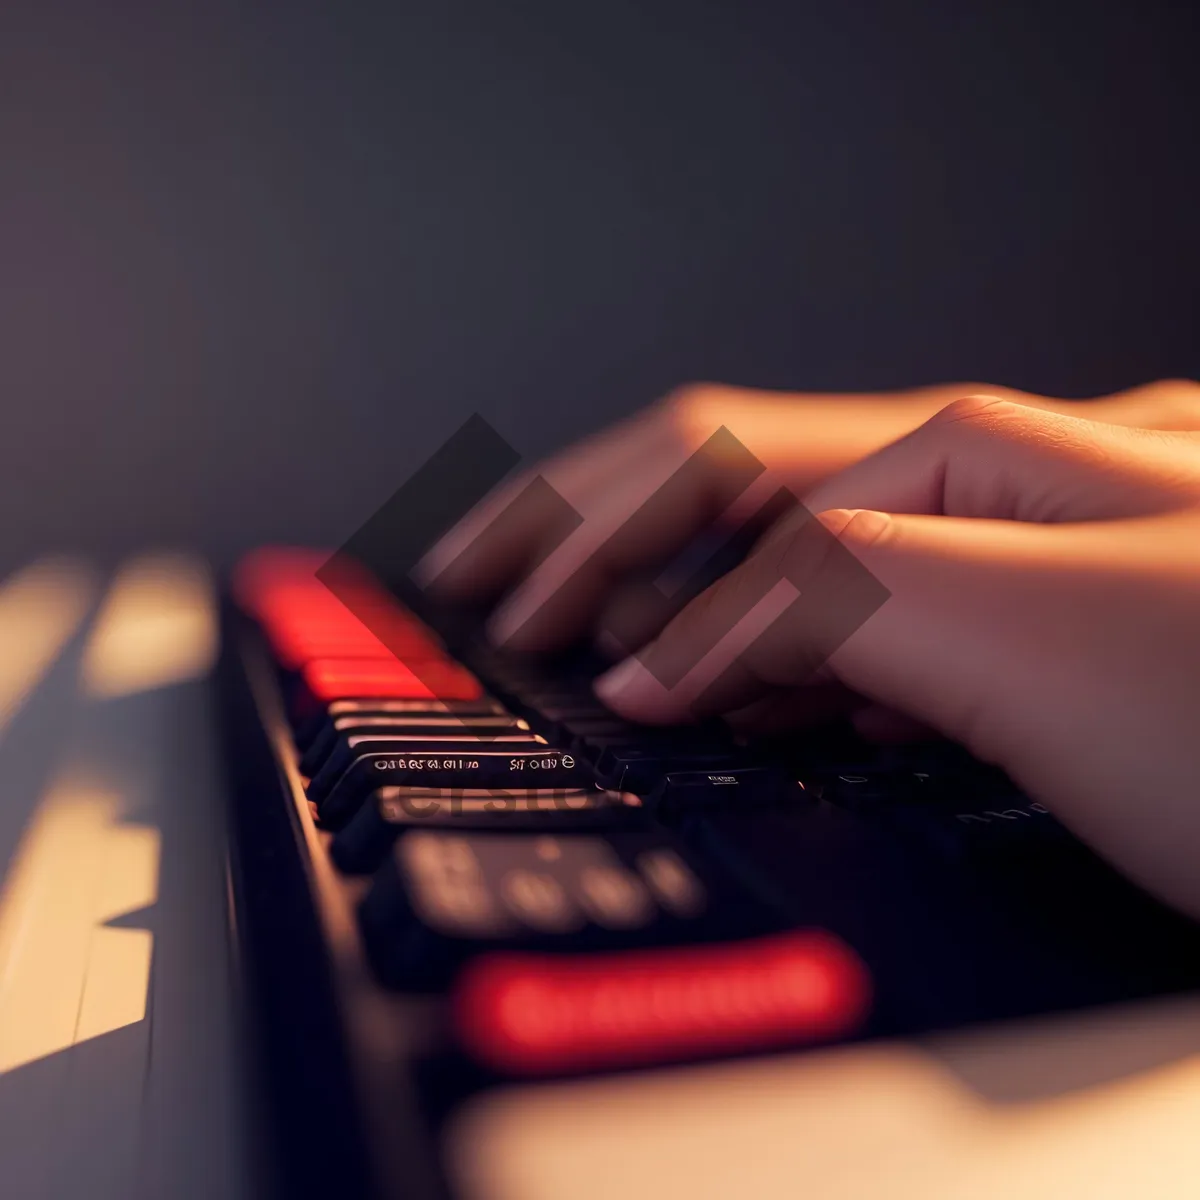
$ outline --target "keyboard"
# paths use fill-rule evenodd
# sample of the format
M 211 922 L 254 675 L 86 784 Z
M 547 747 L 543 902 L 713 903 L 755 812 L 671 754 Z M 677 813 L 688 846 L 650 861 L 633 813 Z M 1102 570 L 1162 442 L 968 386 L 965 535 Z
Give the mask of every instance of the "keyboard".
M 669 729 L 634 726 L 602 708 L 590 687 L 603 663 L 584 651 L 548 663 L 506 655 L 481 638 L 477 615 L 403 603 L 369 577 L 354 578 L 352 606 L 318 579 L 328 554 L 274 547 L 248 555 L 228 581 L 217 683 L 231 806 L 231 913 L 262 1123 L 259 1195 L 445 1198 L 464 1194 L 454 1148 L 461 1114 L 484 1099 L 555 1088 L 571 1081 L 615 1077 L 636 1085 L 687 1063 L 758 1063 L 804 1051 L 1088 1007 L 1195 988 L 1200 981 L 1200 938 L 1195 927 L 1122 880 L 1001 774 L 948 744 L 877 748 L 836 726 L 757 743 L 736 738 L 720 725 Z

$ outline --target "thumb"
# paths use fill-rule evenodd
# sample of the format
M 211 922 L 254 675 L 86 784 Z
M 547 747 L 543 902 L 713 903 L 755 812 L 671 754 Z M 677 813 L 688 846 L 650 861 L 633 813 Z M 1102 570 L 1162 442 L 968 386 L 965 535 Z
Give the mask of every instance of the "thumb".
M 597 681 L 597 692 L 607 704 L 632 719 L 654 722 L 693 720 L 743 707 L 772 689 L 831 678 L 962 743 L 986 759 L 1003 754 L 1004 716 L 1033 683 L 1030 669 L 1044 667 L 1043 620 L 1048 614 L 1041 593 L 1066 569 L 1069 544 L 1065 529 L 986 520 L 893 515 L 871 510 L 831 510 L 791 531 L 768 552 L 754 555 L 682 611 L 653 643 Z

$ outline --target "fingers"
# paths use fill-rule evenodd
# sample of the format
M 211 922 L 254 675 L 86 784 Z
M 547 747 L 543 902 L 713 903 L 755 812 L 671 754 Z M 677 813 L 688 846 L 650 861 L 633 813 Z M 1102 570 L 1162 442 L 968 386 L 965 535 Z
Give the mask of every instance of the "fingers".
M 449 598 L 480 598 L 495 595 L 546 558 L 584 518 L 603 519 L 606 511 L 618 507 L 624 498 L 616 490 L 622 481 L 638 479 L 657 457 L 669 450 L 669 430 L 643 414 L 585 441 L 494 491 L 431 549 L 418 566 L 416 577 L 435 594 Z
M 1200 501 L 1200 464 L 1193 445 L 1184 440 L 1035 409 L 982 395 L 954 402 L 912 433 L 818 486 L 806 497 L 805 506 L 811 511 L 854 506 L 899 513 L 978 517 L 1041 523 L 1111 519 L 1168 511 Z
M 808 687 L 773 689 L 746 707 L 724 714 L 723 718 L 734 732 L 759 737 L 769 737 L 807 727 L 828 724 L 836 719 L 850 716 L 862 707 L 863 700 L 838 683 L 827 683 Z
M 607 704 L 630 719 L 667 724 L 747 707 L 776 688 L 833 680 L 990 758 L 995 755 L 995 724 L 986 718 L 1025 684 L 1042 589 L 1070 556 L 1065 530 L 1006 522 L 834 511 L 815 519 L 771 553 L 754 556 L 677 617 L 653 643 L 600 679 L 596 691 Z
M 1043 454 L 1055 458 L 1057 490 L 1050 496 L 1022 483 L 1020 519 L 1067 520 L 1080 509 L 1103 515 L 1093 498 L 1106 490 L 1113 509 L 1154 512 L 1165 492 L 1155 465 L 1113 487 L 1113 477 L 1136 432 L 1113 428 L 1086 447 L 1077 435 L 1082 414 L 1119 425 L 1166 429 L 1200 429 L 1200 386 L 1183 381 L 1170 381 L 1086 402 L 1060 401 L 999 388 L 1001 396 L 1021 403 L 1019 420 L 1011 409 L 937 416 L 933 426 L 946 428 L 942 460 L 948 468 L 940 500 L 930 492 L 935 475 L 898 491 L 882 479 L 933 444 L 927 433 L 916 451 L 905 436 L 968 386 L 948 385 L 897 393 L 848 395 L 778 394 L 705 384 L 690 387 L 643 414 L 585 442 L 508 485 L 480 506 L 426 557 L 419 574 L 436 594 L 490 600 L 508 589 L 517 588 L 493 624 L 493 636 L 519 649 L 550 649 L 579 634 L 605 614 L 630 628 L 609 640 L 627 647 L 658 632 L 679 605 L 662 604 L 642 583 L 634 586 L 637 604 L 619 593 L 631 573 L 668 562 L 739 489 L 721 484 L 721 474 L 741 469 L 713 455 L 694 495 L 644 507 L 690 455 L 722 426 L 742 455 L 765 465 L 769 478 L 802 496 L 815 484 L 899 439 L 905 448 L 810 498 L 810 509 L 845 506 L 938 512 L 994 510 L 1005 485 L 1004 445 L 1041 440 Z M 992 473 L 974 477 L 962 468 L 962 449 L 972 437 L 991 444 Z M 740 521 L 767 492 L 765 480 L 744 492 L 741 508 L 724 516 Z M 1067 496 L 1061 481 L 1074 468 L 1083 495 Z M 1030 476 L 1041 467 L 1029 459 Z
M 882 705 L 870 704 L 856 710 L 852 716 L 852 722 L 857 732 L 869 741 L 887 744 L 907 744 L 929 740 L 937 735 L 929 726 Z
M 969 732 L 971 705 L 962 689 L 979 684 L 978 664 L 1008 670 L 993 652 L 1005 640 L 977 622 L 980 613 L 1011 621 L 995 604 L 1026 577 L 1050 569 L 1077 543 L 1025 522 L 1071 522 L 1134 517 L 1200 503 L 1200 459 L 1193 444 L 1150 433 L 1096 424 L 987 397 L 955 402 L 916 431 L 815 489 L 804 508 L 778 525 L 746 562 L 674 618 L 651 644 L 598 682 L 598 694 L 621 713 L 650 722 L 695 719 L 746 706 L 770 688 L 798 685 L 830 674 L 855 691 L 952 736 Z M 951 647 L 959 675 L 929 685 L 929 660 L 944 662 Z M 809 517 L 811 509 L 828 510 L 819 522 Z
M 644 413 L 582 443 L 506 485 L 480 505 L 425 556 L 416 575 L 434 594 L 447 598 L 489 599 L 543 569 L 524 597 L 516 597 L 496 633 L 511 636 L 568 579 L 584 568 L 564 602 L 535 619 L 513 644 L 534 643 L 566 616 L 564 627 L 577 632 L 582 623 L 565 611 L 581 602 L 594 610 L 592 589 L 608 587 L 631 563 L 639 565 L 677 553 L 695 532 L 696 506 L 676 501 L 676 521 L 662 537 L 636 527 L 648 514 L 639 511 L 682 463 L 723 428 L 737 449 L 732 462 L 710 458 L 714 475 L 739 469 L 738 460 L 749 456 L 767 467 L 772 480 L 745 495 L 741 507 L 726 515 L 735 523 L 754 511 L 774 487 L 785 486 L 799 496 L 816 481 L 899 437 L 963 389 L 955 384 L 888 394 L 784 394 L 706 384 L 688 386 Z M 626 525 L 624 541 L 606 547 L 605 542 Z M 661 613 L 646 626 L 661 629 Z
M 768 690 L 828 681 L 823 669 L 831 653 L 887 600 L 887 591 L 826 524 L 810 516 L 770 553 L 756 553 L 704 592 L 673 619 L 653 642 L 606 674 L 597 684 L 597 693 L 608 704 L 636 720 L 666 723 L 700 719 L 750 706 Z M 867 519 L 887 520 L 880 514 L 861 514 Z
M 723 427 L 682 462 L 662 461 L 633 485 L 632 497 L 640 498 L 646 482 L 662 481 L 629 513 L 624 503 L 578 529 L 521 583 L 491 619 L 490 632 L 495 641 L 515 649 L 540 650 L 555 648 L 592 624 L 617 582 L 639 571 L 652 576 L 696 535 L 729 514 L 735 503 L 757 494 L 755 484 L 764 480 L 765 466 Z M 645 591 L 653 590 L 654 584 L 647 578 Z
M 1070 409 L 1055 401 L 1055 410 L 1066 412 L 1076 411 L 1090 419 L 1160 431 L 1200 432 L 1200 382 L 1183 379 L 1168 379 L 1154 382 L 1090 401 L 1081 406 L 1075 401 Z

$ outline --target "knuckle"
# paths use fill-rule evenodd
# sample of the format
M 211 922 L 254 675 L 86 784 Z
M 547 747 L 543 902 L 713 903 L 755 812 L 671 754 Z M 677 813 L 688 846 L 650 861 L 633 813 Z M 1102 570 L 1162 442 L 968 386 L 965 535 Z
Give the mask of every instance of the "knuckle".
M 976 394 L 959 397 L 938 411 L 929 422 L 933 427 L 988 425 L 991 417 L 1008 416 L 1022 412 L 1022 407 L 1005 398 L 983 394 Z
M 968 396 L 955 401 L 940 411 L 930 423 L 930 431 L 945 454 L 977 452 L 987 446 L 1009 446 L 1020 452 L 1074 450 L 1087 441 L 1087 422 L 994 396 Z

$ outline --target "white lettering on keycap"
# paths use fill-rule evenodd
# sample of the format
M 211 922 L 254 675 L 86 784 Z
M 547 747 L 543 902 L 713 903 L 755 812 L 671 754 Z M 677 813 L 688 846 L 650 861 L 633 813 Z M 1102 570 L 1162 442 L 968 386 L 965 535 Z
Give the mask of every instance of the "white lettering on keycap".
M 477 770 L 480 766 L 479 760 L 463 759 L 452 759 L 422 758 L 420 759 L 376 759 L 373 764 L 374 769 L 381 771 L 397 769 L 418 771 L 431 770 Z
M 535 770 L 550 770 L 558 768 L 560 764 L 568 769 L 574 767 L 575 759 L 571 756 L 565 755 L 561 757 L 532 758 L 526 757 L 510 759 L 510 771 Z

